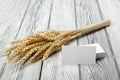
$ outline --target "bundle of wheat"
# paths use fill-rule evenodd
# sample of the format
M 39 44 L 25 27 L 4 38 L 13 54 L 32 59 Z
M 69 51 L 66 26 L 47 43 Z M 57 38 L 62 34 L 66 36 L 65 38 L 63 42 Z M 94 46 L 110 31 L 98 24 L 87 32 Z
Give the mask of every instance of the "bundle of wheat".
M 10 43 L 12 46 L 4 50 L 5 53 L 7 53 L 11 51 L 13 52 L 7 57 L 6 62 L 10 62 L 12 60 L 17 56 L 20 56 L 21 57 L 20 60 L 18 60 L 17 64 L 21 64 L 26 62 L 26 61 L 30 59 L 33 62 L 35 62 L 41 59 L 44 60 L 48 58 L 49 56 L 55 52 L 60 50 L 63 44 L 65 44 L 71 40 L 77 38 L 75 37 L 80 36 L 82 35 L 90 32 L 93 31 L 100 29 L 109 25 L 110 25 L 110 20 L 103 20 L 103 21 L 93 24 L 89 25 L 85 27 L 81 27 L 80 29 L 74 30 L 65 31 L 55 30 L 51 30 L 39 31 L 31 35 L 29 35 L 23 38 L 24 39 L 19 39 L 15 40 Z

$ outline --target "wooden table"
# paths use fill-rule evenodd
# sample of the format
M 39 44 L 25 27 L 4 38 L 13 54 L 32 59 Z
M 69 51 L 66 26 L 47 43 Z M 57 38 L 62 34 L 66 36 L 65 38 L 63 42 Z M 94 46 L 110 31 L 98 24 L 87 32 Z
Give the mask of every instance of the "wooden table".
M 15 63 L 18 58 L 15 59 L 11 62 L 7 64 L 4 61 L 8 55 L 0 55 L 0 80 L 120 80 L 120 1 L 118 0 L 0 0 L 0 50 L 2 50 L 7 47 L 9 47 L 8 42 L 14 39 L 23 37 L 25 35 L 33 33 L 34 31 L 46 29 L 54 29 L 67 30 L 76 29 L 82 26 L 88 25 L 102 20 L 103 19 L 108 18 L 112 20 L 112 25 L 109 27 L 93 33 L 91 33 L 77 39 L 73 42 L 69 43 L 69 45 L 76 45 L 94 43 L 98 43 L 105 49 L 107 56 L 105 59 L 100 60 L 99 59 L 95 65 L 80 65 L 62 66 L 61 63 L 61 56 L 60 52 L 52 56 L 43 62 L 39 61 L 33 64 L 29 65 L 25 64 L 26 65 L 16 65 Z

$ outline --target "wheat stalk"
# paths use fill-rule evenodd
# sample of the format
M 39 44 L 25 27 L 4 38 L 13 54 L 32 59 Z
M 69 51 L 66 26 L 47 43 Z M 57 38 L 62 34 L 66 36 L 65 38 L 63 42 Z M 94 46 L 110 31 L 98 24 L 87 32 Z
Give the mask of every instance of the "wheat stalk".
M 110 25 L 110 20 L 105 20 L 101 21 L 97 23 L 89 25 L 85 27 L 81 27 L 80 29 L 65 31 L 55 30 L 47 30 L 35 32 L 34 34 L 28 35 L 25 37 L 24 38 L 15 40 L 11 42 L 11 44 L 12 46 L 3 51 L 6 53 L 12 51 L 14 52 L 10 54 L 7 59 L 6 62 L 10 62 L 12 60 L 17 56 L 19 55 L 21 56 L 20 60 L 17 61 L 17 64 L 21 64 L 26 62 L 27 60 L 31 59 L 33 63 L 34 62 L 35 62 L 40 59 L 44 60 L 46 59 L 52 54 L 57 51 L 61 50 L 62 46 L 63 45 L 67 43 L 68 42 L 70 42 L 70 40 L 75 39 L 77 37 L 93 31 L 103 28 L 109 25 Z

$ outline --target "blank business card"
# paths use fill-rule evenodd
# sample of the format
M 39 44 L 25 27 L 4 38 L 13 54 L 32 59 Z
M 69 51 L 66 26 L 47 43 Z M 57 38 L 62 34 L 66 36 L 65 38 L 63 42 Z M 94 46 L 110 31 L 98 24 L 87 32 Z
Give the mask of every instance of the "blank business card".
M 67 65 L 82 64 L 95 64 L 96 62 L 96 47 L 94 46 L 63 46 L 62 49 L 61 54 L 62 52 L 62 63 L 63 65 Z
M 81 45 L 79 46 L 95 46 L 96 48 L 96 59 L 101 59 L 106 57 L 106 55 L 105 51 L 98 43 L 94 43 L 94 44 Z

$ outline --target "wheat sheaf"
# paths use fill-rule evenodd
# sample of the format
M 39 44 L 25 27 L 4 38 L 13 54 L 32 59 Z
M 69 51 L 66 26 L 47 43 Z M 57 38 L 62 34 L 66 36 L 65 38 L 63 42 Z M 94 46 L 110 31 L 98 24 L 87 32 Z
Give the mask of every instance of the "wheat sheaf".
M 71 40 L 76 38 L 77 37 L 93 31 L 103 28 L 109 25 L 110 25 L 110 20 L 106 19 L 104 20 L 103 20 L 99 22 L 83 27 L 80 28 L 75 30 L 62 31 L 60 30 L 50 30 L 38 31 L 33 34 L 25 36 L 25 37 L 20 39 L 14 40 L 10 42 L 11 46 L 3 51 L 5 52 L 3 53 L 9 53 L 11 50 L 11 54 L 7 57 L 6 62 L 8 62 L 12 61 L 15 57 L 20 56 L 20 59 L 15 63 L 20 64 L 22 64 L 29 60 L 31 60 L 31 62 L 35 62 L 41 59 L 41 60 L 45 60 L 46 59 L 52 54 L 57 51 L 61 50 L 62 46 L 63 45 L 71 41 Z

